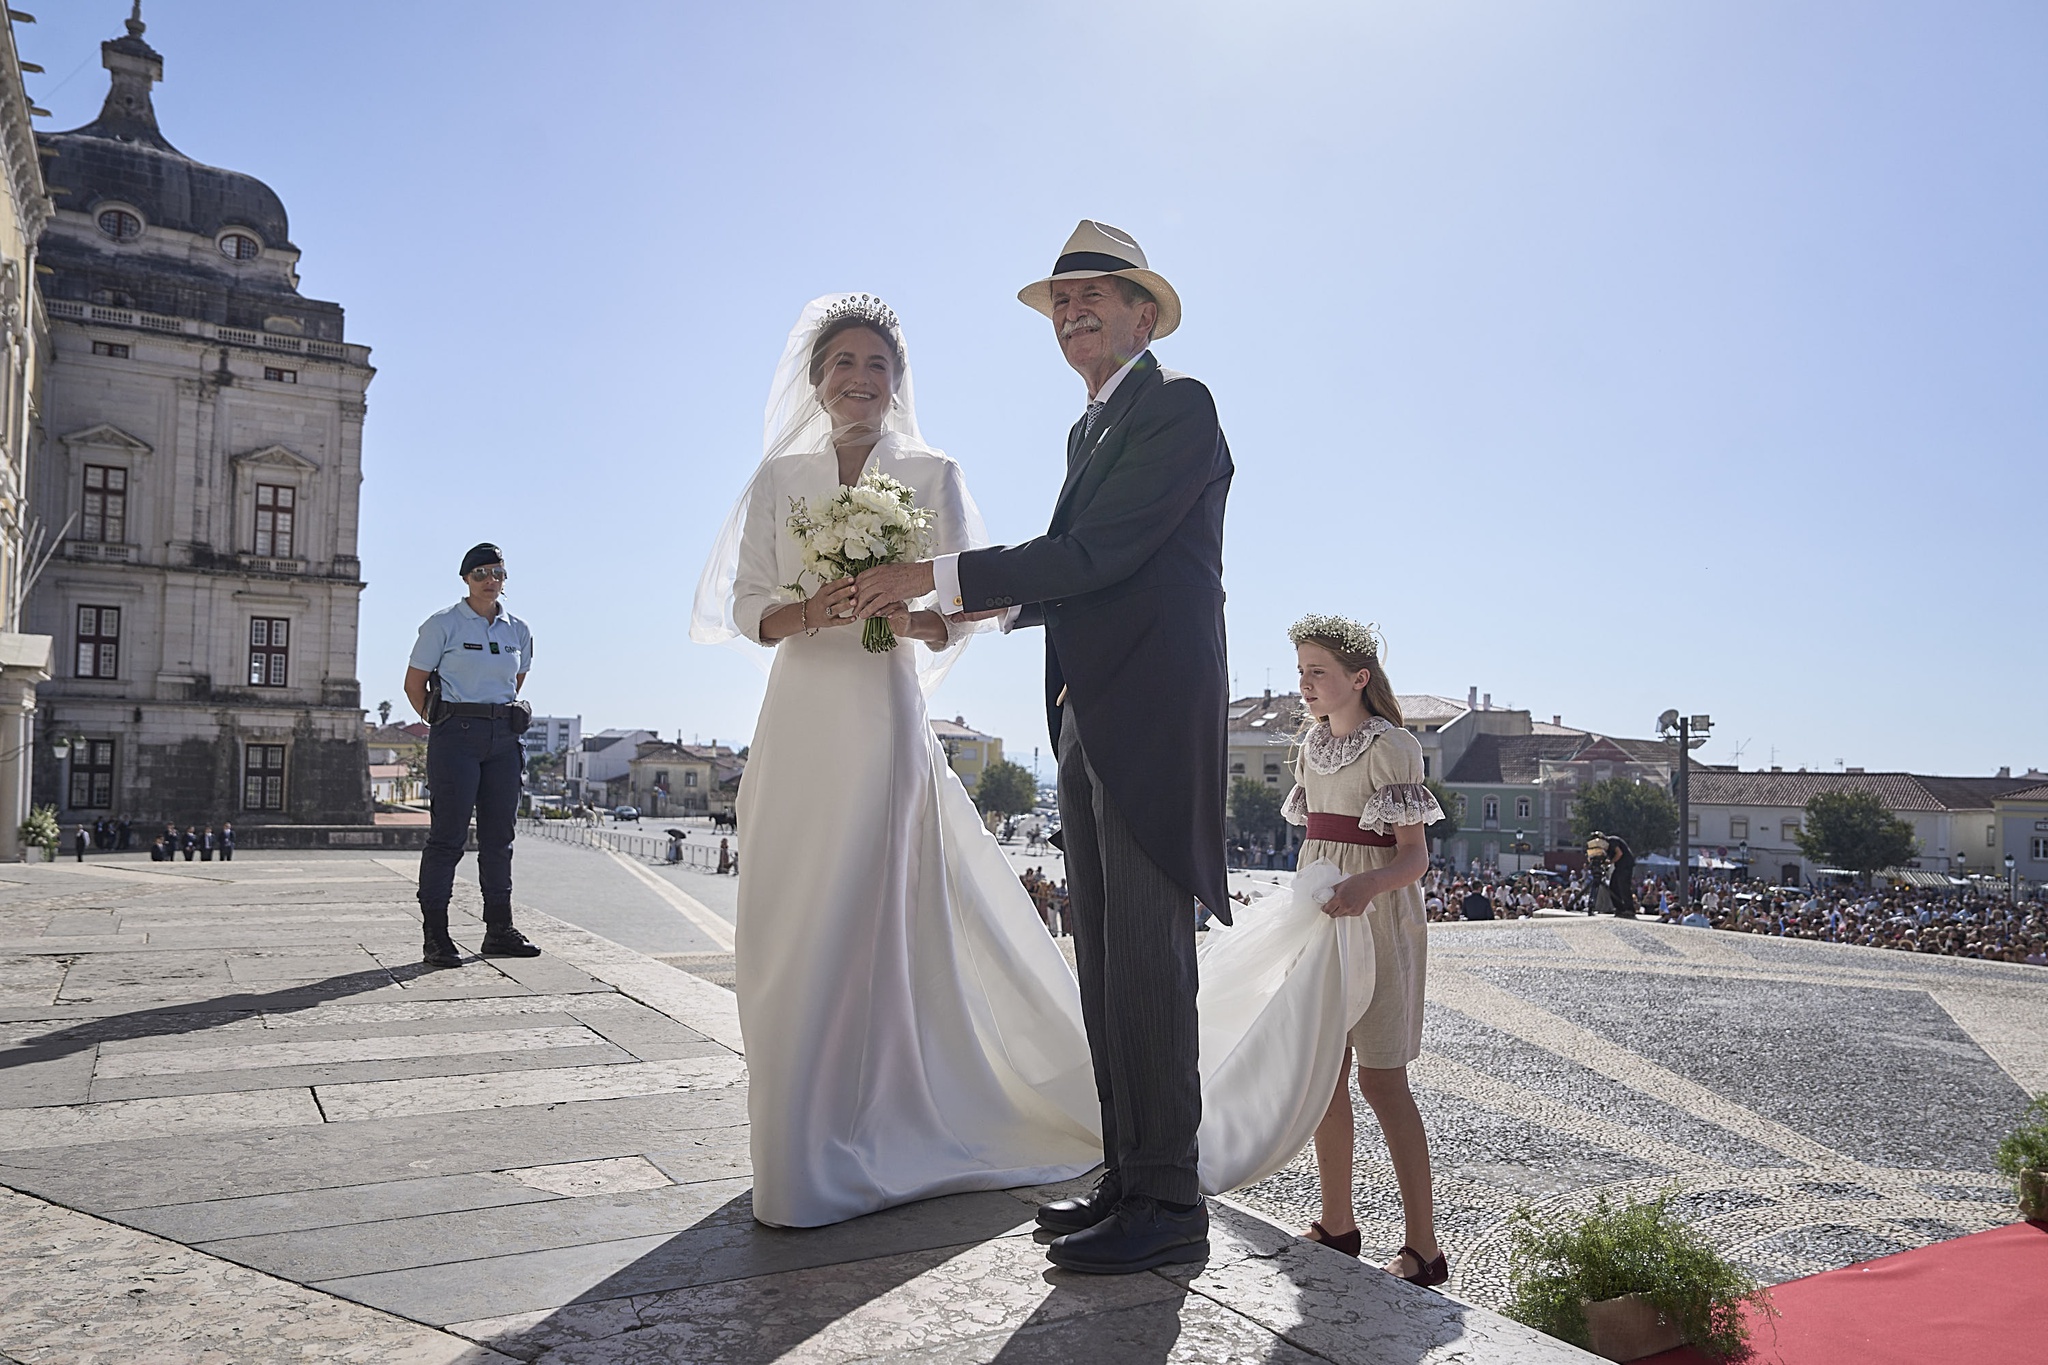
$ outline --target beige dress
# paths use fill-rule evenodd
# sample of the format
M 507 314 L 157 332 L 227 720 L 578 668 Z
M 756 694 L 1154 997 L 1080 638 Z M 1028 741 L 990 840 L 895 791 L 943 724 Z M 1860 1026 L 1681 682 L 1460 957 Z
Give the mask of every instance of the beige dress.
M 1389 835 L 1400 825 L 1427 824 L 1443 818 L 1442 809 L 1424 782 L 1421 744 L 1412 734 L 1380 717 L 1371 717 L 1361 729 L 1339 739 L 1320 721 L 1307 733 L 1294 761 L 1297 781 L 1282 810 L 1289 822 L 1304 826 L 1310 812 L 1354 817 L 1361 829 Z M 1375 984 L 1370 1005 L 1348 1034 L 1358 1064 L 1373 1069 L 1404 1067 L 1420 1056 L 1426 969 L 1427 920 L 1420 882 L 1378 896 L 1365 914 L 1374 938 Z M 1298 868 L 1323 859 L 1350 875 L 1383 867 L 1395 858 L 1397 849 L 1310 838 L 1298 852 Z

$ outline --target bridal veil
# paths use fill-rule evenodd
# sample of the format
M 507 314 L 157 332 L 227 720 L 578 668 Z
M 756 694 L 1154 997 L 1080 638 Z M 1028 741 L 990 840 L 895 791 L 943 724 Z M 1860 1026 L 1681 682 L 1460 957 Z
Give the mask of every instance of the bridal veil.
M 772 383 L 764 416 L 762 459 L 720 529 L 697 587 L 690 625 L 690 639 L 700 643 L 737 643 L 765 666 L 766 655 L 748 642 L 733 613 L 741 550 L 751 502 L 768 486 L 763 474 L 770 462 L 785 455 L 823 451 L 830 441 L 833 426 L 809 379 L 810 350 L 828 311 L 856 294 L 833 293 L 809 301 L 791 330 Z M 894 338 L 906 359 L 882 428 L 898 452 L 929 450 L 918 428 L 908 347 L 899 324 Z M 920 687 L 929 696 L 964 648 L 969 629 L 955 628 L 949 647 L 935 651 L 919 647 L 917 654 Z M 983 519 L 962 481 L 958 488 L 967 549 L 989 544 Z

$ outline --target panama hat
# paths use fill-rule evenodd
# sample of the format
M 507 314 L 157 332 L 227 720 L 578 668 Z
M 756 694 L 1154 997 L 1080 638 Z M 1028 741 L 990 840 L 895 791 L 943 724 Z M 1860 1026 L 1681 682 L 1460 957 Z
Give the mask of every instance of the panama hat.
M 1049 317 L 1053 315 L 1052 287 L 1053 281 L 1116 276 L 1134 281 L 1150 292 L 1158 304 L 1158 318 L 1151 339 L 1161 339 L 1175 330 L 1181 319 L 1181 304 L 1175 289 L 1161 276 L 1148 268 L 1144 254 L 1134 239 L 1121 230 L 1092 220 L 1082 220 L 1066 243 L 1049 276 L 1024 287 L 1018 295 L 1021 302 Z

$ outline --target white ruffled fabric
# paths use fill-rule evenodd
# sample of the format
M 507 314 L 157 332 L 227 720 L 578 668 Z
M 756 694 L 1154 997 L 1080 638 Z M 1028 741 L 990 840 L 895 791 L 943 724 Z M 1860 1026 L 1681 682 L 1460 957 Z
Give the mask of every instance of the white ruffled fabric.
M 1388 835 L 1396 826 L 1433 823 L 1444 818 L 1444 813 L 1433 792 L 1422 782 L 1381 786 L 1372 792 L 1359 819 L 1360 829 Z
M 1297 873 L 1291 888 L 1270 893 L 1237 910 L 1235 928 L 1210 933 L 1198 951 L 1200 1070 L 1205 1109 L 1199 1135 L 1199 1172 L 1203 1190 L 1219 1194 L 1257 1182 L 1290 1163 L 1309 1142 L 1336 1089 L 1350 1028 L 1368 1011 L 1376 980 L 1373 916 L 1331 917 L 1320 908 L 1346 873 L 1319 859 Z
M 1307 795 L 1305 789 L 1300 783 L 1296 783 L 1284 801 L 1281 812 L 1283 819 L 1296 826 L 1305 826 L 1309 812 Z
M 1303 754 L 1310 768 L 1320 775 L 1333 774 L 1358 759 L 1377 737 L 1394 729 L 1393 724 L 1382 717 L 1370 716 L 1358 729 L 1342 737 L 1335 736 L 1326 720 L 1318 720 L 1302 741 Z

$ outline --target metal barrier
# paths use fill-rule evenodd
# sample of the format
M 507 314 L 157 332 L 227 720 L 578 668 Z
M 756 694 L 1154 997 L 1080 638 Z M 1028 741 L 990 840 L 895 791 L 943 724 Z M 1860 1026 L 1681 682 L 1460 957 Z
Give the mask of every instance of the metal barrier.
M 520 832 L 560 842 L 613 851 L 625 856 L 658 864 L 670 865 L 670 839 L 665 836 L 623 832 L 611 828 L 594 827 L 577 820 L 524 819 L 519 822 Z M 715 875 L 717 868 L 717 847 L 690 839 L 678 841 L 679 857 L 673 865 L 687 866 L 694 871 Z M 735 858 L 738 846 L 735 841 L 731 845 Z

